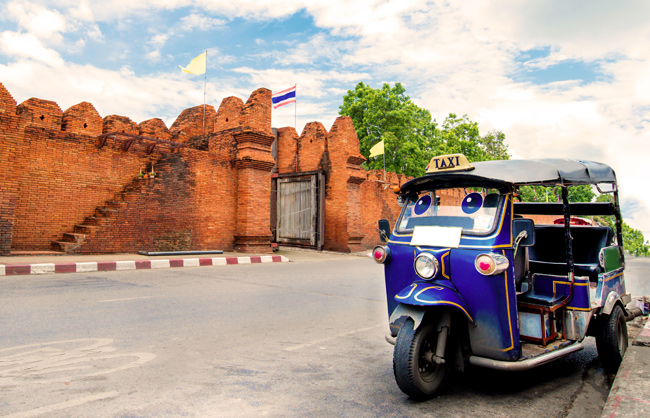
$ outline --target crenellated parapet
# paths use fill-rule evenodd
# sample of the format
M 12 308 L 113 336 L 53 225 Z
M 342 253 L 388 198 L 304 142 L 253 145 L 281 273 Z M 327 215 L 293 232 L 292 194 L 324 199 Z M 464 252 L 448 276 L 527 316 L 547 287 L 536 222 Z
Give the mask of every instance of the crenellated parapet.
M 272 94 L 270 90 L 265 88 L 261 88 L 254 91 L 242 108 L 240 125 L 244 129 L 261 132 L 267 135 L 272 135 L 271 124 L 272 101 L 271 100 Z
M 299 172 L 299 160 L 298 145 L 299 137 L 295 128 L 292 127 L 277 128 L 277 142 L 276 140 L 277 154 L 276 160 L 277 162 L 277 171 L 280 173 L 294 173 Z
M 320 121 L 306 124 L 298 141 L 297 159 L 299 162 L 298 171 L 315 171 L 324 169 L 324 163 L 327 159 L 326 153 L 328 149 L 328 142 L 330 134 Z
M 170 128 L 171 133 L 175 142 L 186 142 L 194 137 L 208 135 L 215 132 L 215 124 L 217 117 L 217 113 L 214 107 L 210 105 L 199 105 L 182 111 Z
M 82 102 L 71 107 L 64 112 L 63 111 L 61 130 L 64 132 L 95 136 L 102 134 L 103 130 L 103 120 L 92 104 L 88 102 Z
M 139 129 L 138 125 L 129 118 L 125 116 L 113 115 L 108 115 L 103 120 L 103 126 L 102 133 L 110 133 L 114 132 L 130 134 L 139 135 Z
M 216 115 L 216 120 L 215 131 L 221 131 L 236 128 L 241 126 L 242 110 L 244 106 L 244 102 L 239 98 L 231 96 L 222 100 Z
M 63 113 L 56 102 L 34 98 L 30 98 L 16 107 L 16 114 L 20 116 L 20 124 L 24 126 L 30 126 L 61 131 Z
M 0 83 L 0 114 L 2 113 L 14 115 L 16 114 L 16 107 L 17 103 L 11 94 L 6 89 L 2 83 Z
M 91 103 L 81 102 L 63 112 L 55 102 L 32 98 L 19 105 L 0 82 L 0 175 L 0 255 L 13 250 L 45 250 L 54 239 L 87 234 L 90 243 L 85 251 L 121 252 L 182 242 L 182 249 L 219 249 L 261 253 L 270 253 L 272 220 L 271 184 L 285 178 L 310 178 L 311 205 L 319 205 L 313 222 L 318 224 L 319 248 L 348 252 L 374 245 L 377 218 L 394 219 L 399 211 L 392 189 L 408 180 L 403 175 L 365 170 L 357 136 L 350 117 L 338 117 L 329 131 L 319 122 L 307 123 L 300 134 L 292 127 L 271 129 L 271 90 L 264 88 L 256 89 L 246 101 L 236 97 L 225 97 L 218 107 L 199 105 L 182 111 L 169 129 L 163 119 L 153 118 L 137 123 L 126 116 L 110 115 L 102 118 Z M 101 136 L 114 131 L 128 135 Z
M 366 171 L 360 166 L 366 159 L 360 154 L 358 139 L 351 118 L 344 116 L 336 119 L 329 133 L 328 153 L 331 164 L 330 176 L 328 174 L 328 191 L 325 210 L 326 224 L 329 218 L 336 226 L 333 231 L 326 230 L 326 248 L 341 251 L 354 252 L 362 249 L 361 244 L 363 238 L 361 198 L 361 185 L 366 179 Z
M 139 135 L 165 140 L 172 140 L 172 135 L 170 131 L 162 120 L 158 118 L 154 118 L 141 122 L 139 125 Z

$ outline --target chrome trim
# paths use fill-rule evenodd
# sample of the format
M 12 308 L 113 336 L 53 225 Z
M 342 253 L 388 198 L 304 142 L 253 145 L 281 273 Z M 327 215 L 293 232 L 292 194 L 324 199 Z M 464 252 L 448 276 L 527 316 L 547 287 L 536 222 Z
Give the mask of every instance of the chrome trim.
M 509 262 L 507 258 L 503 255 L 495 253 L 483 253 L 478 255 L 475 259 L 474 264 L 477 272 L 484 276 L 498 275 L 502 273 L 509 268 Z M 484 256 L 488 257 L 493 260 L 494 264 L 494 270 L 488 273 L 483 272 L 479 267 L 478 263 L 478 259 Z
M 424 280 L 429 280 L 433 279 L 437 275 L 440 270 L 439 262 L 436 257 L 431 254 L 426 252 L 422 252 L 414 259 L 413 266 L 414 270 L 418 276 Z M 427 277 L 423 276 L 417 269 L 417 261 L 421 258 L 427 258 L 432 262 L 433 266 L 433 272 L 431 276 Z
M 514 362 L 497 360 L 476 356 L 470 356 L 469 360 L 471 364 L 482 367 L 499 370 L 514 371 L 528 370 L 541 365 L 552 361 L 569 354 L 584 349 L 584 342 L 575 342 L 575 343 L 566 347 L 531 358 Z

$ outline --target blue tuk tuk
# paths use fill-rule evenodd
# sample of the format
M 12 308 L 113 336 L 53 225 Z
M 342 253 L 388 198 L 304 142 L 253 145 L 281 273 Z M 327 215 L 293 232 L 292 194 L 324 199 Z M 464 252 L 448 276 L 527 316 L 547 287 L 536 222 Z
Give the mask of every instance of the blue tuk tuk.
M 379 231 L 383 244 L 374 248 L 372 254 L 375 261 L 384 265 L 390 329 L 387 340 L 394 345 L 393 365 L 396 382 L 403 392 L 414 399 L 427 399 L 438 391 L 448 369 L 462 370 L 466 363 L 500 370 L 522 370 L 531 368 L 583 349 L 585 336 L 595 336 L 599 358 L 608 370 L 617 370 L 628 345 L 626 322 L 641 313 L 625 308 L 632 299 L 625 289 L 623 243 L 618 192 L 615 173 L 609 166 L 597 162 L 554 159 L 489 161 L 470 163 L 462 154 L 433 157 L 424 176 L 408 181 L 396 191 L 401 213 L 392 230 L 387 220 L 379 221 Z M 561 202 L 517 202 L 519 188 L 525 185 L 560 186 Z M 613 196 L 612 202 L 569 203 L 569 188 L 577 185 L 590 185 Z M 597 225 L 573 225 L 571 220 L 578 216 L 614 216 L 616 228 Z M 561 218 L 561 224 L 542 224 L 538 219 Z

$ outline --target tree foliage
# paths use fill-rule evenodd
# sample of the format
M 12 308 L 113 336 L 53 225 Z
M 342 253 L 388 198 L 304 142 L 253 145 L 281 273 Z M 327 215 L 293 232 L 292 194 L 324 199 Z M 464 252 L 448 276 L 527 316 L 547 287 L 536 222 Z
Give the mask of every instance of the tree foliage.
M 384 139 L 386 170 L 413 176 L 423 175 L 426 166 L 432 157 L 445 154 L 462 153 L 471 161 L 509 158 L 504 134 L 499 131 L 491 132 L 482 138 L 479 133 L 478 124 L 469 120 L 467 116 L 459 117 L 452 112 L 439 127 L 428 110 L 420 108 L 412 102 L 401 83 L 397 83 L 392 87 L 386 83 L 379 89 L 375 89 L 361 82 L 345 95 L 339 113 L 352 118 L 360 143 L 360 150 L 363 156 L 369 157 L 370 149 Z M 365 164 L 367 169 L 384 169 L 384 156 L 369 158 Z
M 641 231 L 633 228 L 623 221 L 622 224 L 622 231 L 624 248 L 631 254 L 637 256 L 650 256 L 650 245 Z M 609 226 L 615 230 L 616 228 L 614 216 L 608 216 L 606 217 L 595 217 L 595 221 L 600 224 Z M 613 194 L 600 194 L 595 201 L 600 202 L 613 202 Z
M 338 114 L 352 118 L 359 139 L 361 154 L 368 159 L 364 164 L 366 169 L 384 169 L 384 156 L 369 158 L 370 149 L 380 141 L 384 140 L 386 170 L 416 177 L 422 175 L 431 158 L 438 155 L 462 153 L 472 162 L 488 160 L 510 159 L 504 132 L 498 131 L 489 132 L 484 136 L 480 136 L 478 124 L 472 121 L 465 115 L 460 117 L 453 113 L 449 114 L 439 126 L 428 110 L 419 107 L 412 102 L 401 83 L 396 83 L 392 88 L 388 83 L 376 89 L 359 81 L 354 90 L 349 90 L 344 98 Z M 561 201 L 561 191 L 559 187 L 523 186 L 519 190 L 521 201 L 556 202 Z M 642 233 L 623 222 L 623 237 L 626 250 L 635 255 L 650 256 L 650 245 L 644 238 Z M 590 185 L 569 187 L 569 202 L 592 202 L 595 194 Z M 610 218 L 599 218 L 598 222 L 614 227 L 614 219 Z M 606 199 L 612 195 L 602 195 L 597 199 Z
M 561 188 L 558 186 L 554 187 L 536 186 L 521 186 L 519 191 L 520 200 L 526 202 L 561 202 Z M 568 188 L 568 197 L 570 202 L 589 202 L 593 201 L 595 194 L 591 186 L 589 185 L 582 185 L 578 186 L 573 186 Z

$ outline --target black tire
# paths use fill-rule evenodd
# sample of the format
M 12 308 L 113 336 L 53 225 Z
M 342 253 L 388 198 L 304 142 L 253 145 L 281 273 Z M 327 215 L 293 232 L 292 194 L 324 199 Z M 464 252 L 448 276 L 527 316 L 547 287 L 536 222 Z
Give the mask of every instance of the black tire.
M 435 325 L 430 322 L 422 323 L 417 332 L 413 330 L 414 323 L 409 318 L 401 328 L 397 337 L 394 351 L 393 362 L 394 375 L 400 389 L 411 398 L 418 400 L 423 400 L 433 397 L 442 384 L 446 370 L 446 364 L 439 364 L 426 360 L 425 356 L 431 359 L 431 355 L 435 352 L 438 335 Z
M 598 356 L 606 371 L 612 373 L 617 371 L 621 363 L 628 346 L 628 336 L 625 316 L 621 307 L 616 305 L 609 316 L 605 315 L 601 319 L 596 336 L 596 341 Z

